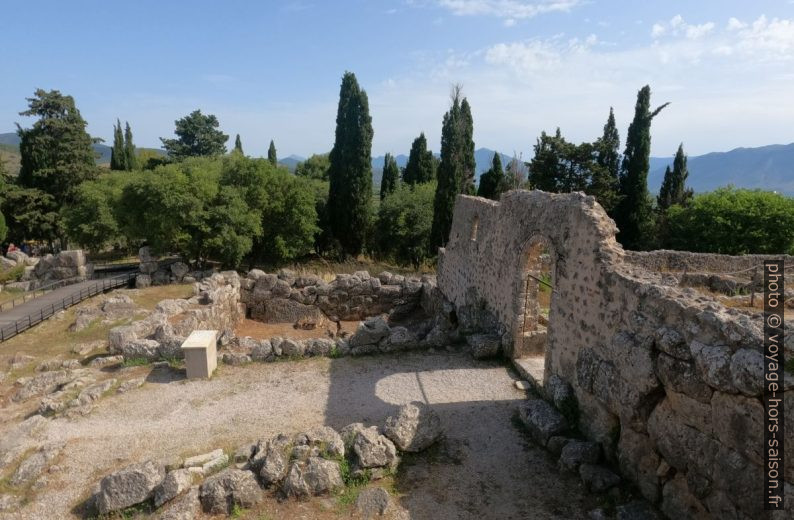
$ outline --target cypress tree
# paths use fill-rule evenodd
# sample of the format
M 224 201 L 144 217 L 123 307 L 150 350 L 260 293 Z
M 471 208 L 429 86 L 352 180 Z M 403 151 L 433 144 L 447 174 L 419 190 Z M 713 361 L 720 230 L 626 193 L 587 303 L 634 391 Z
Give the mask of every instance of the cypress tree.
M 133 143 L 131 128 L 128 122 L 125 122 L 124 145 L 125 169 L 130 171 L 133 170 L 137 167 L 137 160 L 135 147 Z
M 650 131 L 652 119 L 670 103 L 666 103 L 650 112 L 650 88 L 647 84 L 638 93 L 634 118 L 628 129 L 625 150 L 621 166 L 620 181 L 620 193 L 621 199 L 615 211 L 615 219 L 619 230 L 617 238 L 626 249 L 641 249 L 647 247 L 652 241 L 653 222 L 652 205 L 647 186 L 647 178 L 649 166 L 651 138 Z
M 475 144 L 473 140 L 473 120 L 470 105 L 465 97 L 461 103 L 461 128 L 462 134 L 463 176 L 461 188 L 461 193 L 474 196 L 475 192 L 474 178 L 476 169 L 475 150 Z
M 451 227 L 456 196 L 461 193 L 467 173 L 465 168 L 468 164 L 465 127 L 467 123 L 462 112 L 461 93 L 460 86 L 455 86 L 452 95 L 452 105 L 443 118 L 441 142 L 441 158 L 437 173 L 437 185 L 434 200 L 434 209 L 433 222 L 431 230 L 431 254 L 438 247 L 444 246 L 447 242 Z
M 275 166 L 276 166 L 278 162 L 277 157 L 277 153 L 276 148 L 274 144 L 274 141 L 271 139 L 268 150 L 268 159 L 271 164 Z
M 501 193 L 507 190 L 505 174 L 502 165 L 499 153 L 495 151 L 492 163 L 492 167 L 487 171 L 481 175 L 477 195 L 494 200 L 498 200 Z
M 388 152 L 385 157 L 380 189 L 380 199 L 383 200 L 387 195 L 395 190 L 399 181 L 399 169 L 395 158 Z
M 658 209 L 663 212 L 672 205 L 672 194 L 673 174 L 669 166 L 667 164 L 664 175 L 663 180 L 657 200 Z
M 114 137 L 111 151 L 110 170 L 126 170 L 126 159 L 123 136 L 121 128 L 120 122 L 117 118 L 117 122 L 114 126 Z
M 431 151 L 427 150 L 427 141 L 423 132 L 413 141 L 406 166 L 403 175 L 403 181 L 411 185 L 423 183 L 431 181 L 435 177 L 434 158 Z
M 234 149 L 234 151 L 240 153 L 238 154 L 244 155 L 243 148 L 242 149 L 241 139 L 239 134 L 236 134 Z
M 686 181 L 688 177 L 687 157 L 683 149 L 683 145 L 681 142 L 675 156 L 673 166 L 671 190 L 671 204 L 685 205 L 693 194 L 692 190 L 686 188 Z
M 599 167 L 593 171 L 589 191 L 614 219 L 613 212 L 619 199 L 620 157 L 619 147 L 620 143 L 619 133 L 615 123 L 614 112 L 611 106 L 608 119 L 603 129 L 603 135 L 595 142 L 596 154 L 596 163 Z
M 342 246 L 343 254 L 356 255 L 361 252 L 365 243 L 371 212 L 372 182 L 371 159 L 371 147 L 373 131 L 366 92 L 360 88 L 355 75 L 347 71 L 342 78 L 336 123 L 335 138 L 334 145 L 330 154 L 328 211 L 332 233 Z

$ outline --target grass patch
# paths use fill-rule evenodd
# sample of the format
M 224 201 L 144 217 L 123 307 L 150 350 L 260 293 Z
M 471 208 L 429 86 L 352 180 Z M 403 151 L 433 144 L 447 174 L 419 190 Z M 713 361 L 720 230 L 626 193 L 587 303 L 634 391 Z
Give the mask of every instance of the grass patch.
M 130 295 L 133 301 L 137 306 L 147 310 L 154 310 L 155 306 L 161 301 L 165 299 L 186 299 L 193 296 L 193 284 L 171 284 L 173 285 L 156 286 L 138 290 L 136 293 Z
M 0 284 L 3 284 L 17 281 L 21 278 L 24 273 L 25 266 L 24 263 L 20 263 L 12 268 L 0 271 Z
M 8 288 L 4 288 L 0 294 L 0 304 L 4 303 L 9 302 L 14 299 L 21 297 L 24 293 L 24 291 L 18 289 Z
M 120 364 L 124 367 L 131 367 L 142 366 L 150 364 L 150 360 L 142 357 L 126 359 Z

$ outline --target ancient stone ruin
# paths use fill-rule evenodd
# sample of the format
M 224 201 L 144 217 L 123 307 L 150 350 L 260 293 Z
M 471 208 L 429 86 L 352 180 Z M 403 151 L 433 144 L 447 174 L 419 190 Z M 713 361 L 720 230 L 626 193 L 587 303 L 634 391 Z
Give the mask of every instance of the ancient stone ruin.
M 763 366 L 761 316 L 756 310 L 722 306 L 710 292 L 723 285 L 731 290 L 755 288 L 752 272 L 764 256 L 736 257 L 667 251 L 637 253 L 624 251 L 615 239 L 616 226 L 594 199 L 580 194 L 555 195 L 536 191 L 514 191 L 504 194 L 499 202 L 464 196 L 458 197 L 449 244 L 439 252 L 438 287 L 455 307 L 459 318 L 464 314 L 474 315 L 474 322 L 494 321 L 505 353 L 537 381 L 541 391 L 563 414 L 543 403 L 530 401 L 523 415 L 538 442 L 558 452 L 565 441 L 555 436 L 573 421 L 588 440 L 597 443 L 607 459 L 670 518 L 756 518 L 762 504 Z M 549 255 L 551 295 L 548 316 L 540 316 L 537 301 L 545 255 Z M 787 374 L 785 407 L 788 414 L 794 413 L 794 378 Z M 794 463 L 785 470 L 786 496 L 794 490 Z M 794 428 L 786 428 L 787 455 L 794 456 Z M 786 332 L 786 355 L 794 355 L 791 328 Z M 591 471 L 580 456 L 582 479 Z M 750 279 L 743 282 L 737 276 L 743 273 Z M 686 287 L 700 281 L 700 288 Z M 790 266 L 794 258 L 784 258 Z

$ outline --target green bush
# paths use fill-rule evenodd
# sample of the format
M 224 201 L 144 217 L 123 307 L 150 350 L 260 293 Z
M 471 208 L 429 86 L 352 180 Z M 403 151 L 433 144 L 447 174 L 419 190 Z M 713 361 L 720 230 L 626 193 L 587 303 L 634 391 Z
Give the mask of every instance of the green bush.
M 404 183 L 383 199 L 378 210 L 374 241 L 378 254 L 404 264 L 411 264 L 416 268 L 429 259 L 430 241 L 430 233 L 433 217 L 433 203 L 436 187 L 434 182 L 411 186 Z
M 6 221 L 1 211 L 0 213 L 0 243 L 4 241 L 6 237 L 8 229 L 7 228 Z
M 667 210 L 669 245 L 672 249 L 725 254 L 794 254 L 794 199 L 774 192 L 758 190 L 739 189 L 729 186 L 695 196 L 687 207 L 675 205 Z
M 126 244 L 126 239 L 119 228 L 117 211 L 124 186 L 129 182 L 130 176 L 129 172 L 117 173 L 103 174 L 98 180 L 84 182 L 76 188 L 73 202 L 61 211 L 61 215 L 67 237 L 82 247 L 95 251 L 102 250 L 109 246 L 122 246 Z

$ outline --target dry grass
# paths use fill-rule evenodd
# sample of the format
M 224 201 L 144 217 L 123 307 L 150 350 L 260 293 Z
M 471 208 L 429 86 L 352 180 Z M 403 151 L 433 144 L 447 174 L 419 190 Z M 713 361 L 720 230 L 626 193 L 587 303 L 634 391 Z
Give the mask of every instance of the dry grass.
M 362 255 L 356 258 L 341 262 L 333 262 L 320 258 L 314 258 L 290 265 L 281 266 L 301 274 L 314 274 L 320 276 L 327 281 L 331 281 L 337 273 L 351 274 L 357 271 L 367 271 L 372 275 L 376 275 L 385 270 L 395 274 L 407 275 L 428 274 L 435 274 L 435 265 L 423 265 L 418 270 L 405 266 L 401 266 L 373 260 Z M 268 272 L 273 272 L 279 269 L 273 266 L 263 266 L 262 269 Z
M 151 287 L 130 292 L 130 296 L 137 306 L 144 309 L 152 311 L 158 303 L 165 299 L 185 299 L 193 296 L 193 284 L 175 284 L 171 285 Z
M 0 304 L 10 301 L 23 295 L 24 291 L 19 290 L 15 289 L 8 289 L 4 288 L 0 294 Z

